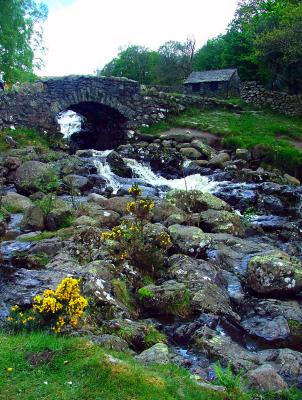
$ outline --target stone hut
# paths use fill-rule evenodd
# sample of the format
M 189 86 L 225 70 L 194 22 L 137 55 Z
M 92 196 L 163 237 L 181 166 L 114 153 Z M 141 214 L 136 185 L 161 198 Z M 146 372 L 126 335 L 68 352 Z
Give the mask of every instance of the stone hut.
M 233 97 L 240 97 L 240 79 L 238 74 L 237 69 L 224 69 L 220 70 L 200 71 L 192 72 L 188 78 L 184 82 L 185 92 L 188 94 L 199 94 L 204 96 L 213 97 L 220 97 L 224 98 Z

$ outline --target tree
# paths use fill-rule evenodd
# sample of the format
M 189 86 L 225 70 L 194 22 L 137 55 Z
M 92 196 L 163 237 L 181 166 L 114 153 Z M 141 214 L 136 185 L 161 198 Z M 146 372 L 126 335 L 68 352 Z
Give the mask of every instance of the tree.
M 0 71 L 4 73 L 5 81 L 11 84 L 16 81 L 23 81 L 32 80 L 34 76 L 33 69 L 38 68 L 43 64 L 41 58 L 35 58 L 35 51 L 42 51 L 42 22 L 47 18 L 47 7 L 43 4 L 38 4 L 33 0 L 0 0 Z
M 193 59 L 195 50 L 195 46 L 196 42 L 194 38 L 187 38 L 186 42 L 172 41 L 168 41 L 158 48 L 159 58 L 157 69 L 158 71 L 158 80 L 160 84 L 172 85 L 179 84 L 192 72 Z
M 97 75 L 111 76 L 126 77 L 130 79 L 136 80 L 144 84 L 154 83 L 154 79 L 155 68 L 157 61 L 158 56 L 156 52 L 150 50 L 142 46 L 134 45 L 130 45 L 125 49 L 120 51 L 117 57 L 104 66 L 102 70 L 97 71 Z

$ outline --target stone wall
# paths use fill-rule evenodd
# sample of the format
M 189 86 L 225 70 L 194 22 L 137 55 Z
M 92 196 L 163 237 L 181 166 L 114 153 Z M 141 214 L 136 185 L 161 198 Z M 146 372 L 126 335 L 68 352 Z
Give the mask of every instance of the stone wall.
M 234 107 L 222 101 L 195 96 L 179 95 L 165 93 L 154 90 L 148 92 L 142 91 L 138 82 L 122 78 L 83 76 L 68 76 L 41 80 L 33 84 L 23 85 L 13 91 L 0 93 L 0 130 L 11 125 L 32 128 L 42 131 L 48 134 L 58 132 L 59 128 L 56 117 L 59 112 L 74 108 L 81 103 L 90 102 L 104 105 L 118 111 L 126 121 L 126 129 L 134 129 L 144 124 L 153 124 L 165 118 L 168 114 L 179 112 L 190 106 L 201 108 L 226 107 Z
M 246 102 L 257 106 L 264 107 L 269 107 L 272 109 L 288 115 L 298 115 L 302 116 L 302 95 L 288 95 L 287 93 L 281 92 L 271 91 L 267 90 L 256 82 L 252 81 L 253 82 L 243 82 L 241 86 L 241 98 Z

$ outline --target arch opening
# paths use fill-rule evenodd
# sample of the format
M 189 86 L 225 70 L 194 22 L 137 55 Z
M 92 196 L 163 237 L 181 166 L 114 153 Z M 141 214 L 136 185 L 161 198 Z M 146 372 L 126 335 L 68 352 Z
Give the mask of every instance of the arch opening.
M 94 102 L 82 102 L 71 105 L 65 110 L 58 115 L 58 122 L 61 127 L 61 132 L 69 139 L 72 150 L 88 149 L 103 150 L 114 148 L 123 142 L 126 135 L 127 125 L 127 118 L 121 114 L 118 110 L 100 103 Z

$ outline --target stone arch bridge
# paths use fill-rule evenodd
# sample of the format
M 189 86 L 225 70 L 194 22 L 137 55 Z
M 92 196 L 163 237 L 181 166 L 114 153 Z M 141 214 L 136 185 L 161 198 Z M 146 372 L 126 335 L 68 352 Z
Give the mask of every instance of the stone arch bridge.
M 86 143 L 86 148 L 93 145 L 97 148 L 108 148 L 108 141 L 112 141 L 113 136 L 119 142 L 127 130 L 136 128 L 144 124 L 149 124 L 157 122 L 165 117 L 168 113 L 178 111 L 189 105 L 207 106 L 207 103 L 217 103 L 217 100 L 209 100 L 189 96 L 152 92 L 147 94 L 142 91 L 138 82 L 124 78 L 85 76 L 67 76 L 52 78 L 42 79 L 32 84 L 23 85 L 9 92 L 0 92 L 0 129 L 13 125 L 34 128 L 49 135 L 59 132 L 59 126 L 57 120 L 58 113 L 68 110 L 72 110 L 85 117 L 90 137 L 90 143 Z

